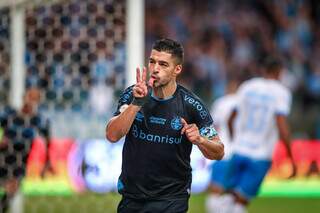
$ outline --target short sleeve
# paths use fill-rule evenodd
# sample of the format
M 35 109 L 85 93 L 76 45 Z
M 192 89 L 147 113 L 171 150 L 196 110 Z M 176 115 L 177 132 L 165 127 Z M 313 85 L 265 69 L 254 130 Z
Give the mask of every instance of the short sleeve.
M 283 92 L 279 92 L 277 93 L 276 106 L 276 114 L 279 115 L 285 115 L 285 116 L 289 115 L 291 106 L 292 98 L 291 93 L 288 91 L 287 90 L 283 90 Z
M 125 105 L 129 105 L 132 102 L 133 98 L 133 93 L 132 95 L 133 89 L 132 91 L 133 86 L 131 86 L 127 88 L 120 96 L 117 107 L 116 111 L 114 112 L 114 116 L 116 116 L 120 114 L 121 112 L 121 107 Z
M 188 110 L 191 114 L 189 120 L 197 125 L 199 129 L 201 135 L 210 139 L 214 136 L 218 134 L 217 133 L 213 126 L 213 120 L 210 114 L 210 113 L 203 103 L 198 99 L 192 97 L 188 97 L 185 99 L 189 110 Z
M 215 118 L 215 122 L 220 122 L 217 120 L 221 120 L 219 118 L 219 112 L 218 114 L 219 110 L 219 101 L 215 101 L 212 106 L 210 112 L 211 116 L 214 116 Z

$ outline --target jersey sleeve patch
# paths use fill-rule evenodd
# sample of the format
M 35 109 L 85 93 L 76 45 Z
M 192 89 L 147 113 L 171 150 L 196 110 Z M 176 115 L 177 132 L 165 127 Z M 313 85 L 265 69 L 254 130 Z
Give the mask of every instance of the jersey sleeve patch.
M 201 136 L 206 138 L 211 139 L 216 136 L 218 135 L 218 134 L 214 127 L 212 126 L 208 126 L 206 127 L 202 127 L 200 130 L 200 134 Z

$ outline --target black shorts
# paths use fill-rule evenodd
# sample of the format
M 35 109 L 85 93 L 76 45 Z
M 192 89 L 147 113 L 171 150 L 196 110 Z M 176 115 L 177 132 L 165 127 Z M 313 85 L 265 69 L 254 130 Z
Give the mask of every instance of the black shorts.
M 123 197 L 118 206 L 117 212 L 120 213 L 186 213 L 188 210 L 188 204 L 189 198 L 185 198 L 162 200 L 137 200 L 129 198 Z
M 8 179 L 15 178 L 20 179 L 24 177 L 25 176 L 26 170 L 27 161 L 30 151 L 31 144 L 15 143 L 17 144 L 9 144 L 5 147 L 0 148 L 0 184 L 4 181 Z

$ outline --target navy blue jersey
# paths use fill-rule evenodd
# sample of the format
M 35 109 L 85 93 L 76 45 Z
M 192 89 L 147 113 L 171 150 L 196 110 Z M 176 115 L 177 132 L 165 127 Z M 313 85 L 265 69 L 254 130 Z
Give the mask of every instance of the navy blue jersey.
M 126 137 L 123 149 L 122 164 L 122 172 L 120 176 L 118 186 L 119 192 L 125 196 L 136 199 L 166 199 L 189 196 L 192 178 L 191 175 L 190 156 L 192 148 L 192 144 L 181 132 L 182 125 L 181 121 L 181 117 L 185 119 L 188 123 L 195 123 L 199 129 L 205 129 L 213 125 L 213 122 L 209 112 L 201 102 L 199 98 L 183 87 L 178 85 L 176 90 L 172 97 L 163 100 L 152 97 L 148 103 L 144 105 L 136 115 L 135 119 Z M 119 115 L 123 105 L 132 103 L 133 96 L 132 91 L 133 85 L 124 91 L 120 98 L 117 110 L 114 115 Z
M 22 177 L 25 172 L 25 167 L 32 142 L 37 135 L 40 135 L 45 137 L 49 137 L 49 121 L 39 114 L 29 115 L 22 114 L 13 109 L 9 107 L 5 107 L 0 113 L 0 151 L 1 155 L 5 156 L 5 160 L 0 162 L 0 178 L 12 177 L 13 176 L 18 177 Z

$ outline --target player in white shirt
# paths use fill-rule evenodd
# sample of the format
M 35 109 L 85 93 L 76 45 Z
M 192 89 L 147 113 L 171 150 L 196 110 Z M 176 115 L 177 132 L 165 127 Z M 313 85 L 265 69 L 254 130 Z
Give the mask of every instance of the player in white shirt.
M 226 166 L 231 156 L 232 151 L 228 127 L 228 120 L 230 116 L 236 105 L 236 99 L 235 94 L 239 83 L 235 80 L 229 80 L 227 87 L 226 95 L 221 97 L 216 100 L 212 106 L 211 110 L 211 114 L 215 119 L 215 126 L 218 133 L 220 137 L 224 144 L 225 152 L 223 159 L 219 161 L 215 161 L 212 165 L 211 170 L 211 175 L 210 184 L 208 190 L 208 196 L 206 202 L 206 208 L 208 213 L 215 213 L 220 211 L 220 208 L 223 204 L 225 199 L 229 199 L 223 196 L 223 185 L 224 175 L 226 172 Z
M 246 207 L 252 198 L 256 196 L 261 184 L 271 165 L 272 154 L 276 143 L 279 137 L 284 143 L 293 166 L 292 173 L 293 177 L 296 172 L 296 167 L 293 160 L 290 145 L 290 133 L 287 121 L 287 117 L 290 111 L 291 105 L 291 94 L 289 90 L 279 83 L 279 79 L 283 66 L 279 59 L 272 57 L 265 59 L 264 68 L 264 74 L 263 78 L 254 78 L 243 83 L 240 87 L 237 93 L 237 106 L 231 115 L 228 123 L 230 131 L 230 135 L 233 140 L 233 153 L 229 162 L 223 185 L 225 192 L 230 192 L 233 199 L 225 206 L 229 207 L 228 212 L 238 213 L 239 212 L 246 212 Z M 233 124 L 235 128 L 233 131 Z

